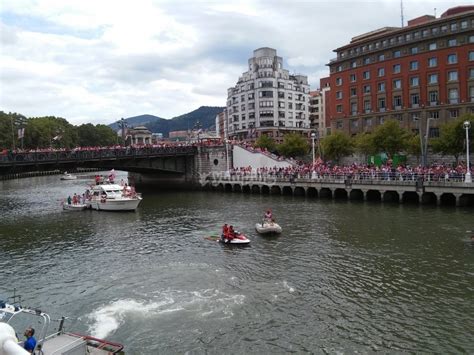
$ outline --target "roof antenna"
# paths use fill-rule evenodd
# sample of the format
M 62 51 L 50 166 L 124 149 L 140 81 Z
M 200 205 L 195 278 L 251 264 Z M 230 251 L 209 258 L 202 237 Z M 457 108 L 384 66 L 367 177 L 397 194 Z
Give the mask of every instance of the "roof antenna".
M 436 19 L 436 10 L 438 9 L 434 8 L 434 16 Z
M 400 4 L 401 18 L 401 27 L 404 27 L 404 21 L 403 6 L 403 0 L 400 0 Z

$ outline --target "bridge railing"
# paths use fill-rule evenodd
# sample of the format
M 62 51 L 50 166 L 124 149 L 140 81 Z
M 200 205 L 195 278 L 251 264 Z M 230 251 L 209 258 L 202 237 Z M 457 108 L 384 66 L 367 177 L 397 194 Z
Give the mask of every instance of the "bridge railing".
M 79 161 L 92 160 L 115 159 L 130 157 L 139 157 L 182 154 L 190 154 L 194 153 L 196 148 L 192 146 L 174 146 L 172 147 L 155 147 L 133 148 L 129 147 L 119 148 L 113 148 L 91 149 L 84 150 L 80 149 L 37 152 L 11 153 L 0 155 L 0 165 L 12 165 L 16 164 L 43 163 L 59 161 Z
M 464 184 L 465 174 L 437 174 L 429 173 L 425 174 L 411 173 L 385 172 L 366 173 L 348 174 L 344 173 L 338 174 L 331 174 L 327 173 L 321 174 L 314 173 L 296 174 L 263 174 L 234 172 L 229 174 L 223 173 L 215 173 L 207 177 L 207 180 L 227 182 L 248 182 L 279 183 L 311 183 L 316 182 L 342 184 L 352 184 L 350 185 L 365 184 L 402 185 L 411 186 L 418 184 L 426 186 L 456 186 L 460 184 Z M 474 184 L 470 184 L 474 189 Z

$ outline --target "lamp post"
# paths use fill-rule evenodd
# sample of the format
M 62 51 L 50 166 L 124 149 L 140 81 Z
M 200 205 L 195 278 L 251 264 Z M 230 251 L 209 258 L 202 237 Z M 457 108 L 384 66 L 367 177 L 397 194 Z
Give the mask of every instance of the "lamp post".
M 229 144 L 229 140 L 227 139 L 224 140 L 226 152 L 226 170 L 225 177 L 228 178 L 230 177 L 230 169 L 229 152 L 228 146 Z
M 469 121 L 465 121 L 463 125 L 465 129 L 466 133 L 466 155 L 467 167 L 467 171 L 465 177 L 465 183 L 472 183 L 472 178 L 470 170 L 470 166 L 469 147 L 469 130 L 471 126 L 471 124 Z
M 312 145 L 312 162 L 314 168 L 315 160 L 315 143 L 316 133 L 314 132 L 311 133 Z
M 196 128 L 197 134 L 197 142 L 199 145 L 199 137 L 200 133 L 201 125 L 199 120 L 197 120 L 194 126 L 195 130 Z
M 123 118 L 122 117 L 120 121 L 118 121 L 118 126 L 120 127 L 121 131 L 122 141 L 125 146 L 125 130 L 128 126 L 126 120 Z

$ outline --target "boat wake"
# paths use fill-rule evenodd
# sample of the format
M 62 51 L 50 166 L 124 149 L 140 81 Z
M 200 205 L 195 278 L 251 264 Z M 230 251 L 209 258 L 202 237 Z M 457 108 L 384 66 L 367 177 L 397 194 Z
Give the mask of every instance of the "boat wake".
M 161 317 L 178 312 L 184 312 L 185 317 L 190 317 L 196 320 L 209 317 L 219 319 L 229 318 L 233 316 L 233 307 L 244 304 L 245 295 L 230 295 L 218 290 L 207 289 L 199 291 L 180 291 L 176 290 L 160 292 L 155 297 L 160 299 L 155 302 L 140 301 L 129 299 L 117 300 L 94 311 L 87 316 L 92 322 L 89 331 L 92 335 L 100 338 L 104 338 L 114 332 L 127 322 L 127 318 L 132 317 L 150 318 Z

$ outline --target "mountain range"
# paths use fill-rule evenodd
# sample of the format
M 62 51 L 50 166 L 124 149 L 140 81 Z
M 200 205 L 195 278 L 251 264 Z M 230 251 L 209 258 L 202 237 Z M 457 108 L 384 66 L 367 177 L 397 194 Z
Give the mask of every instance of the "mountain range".
M 167 119 L 148 114 L 125 118 L 124 119 L 128 127 L 146 126 L 152 133 L 162 133 L 164 137 L 168 137 L 170 131 L 186 130 L 196 128 L 200 128 L 204 130 L 211 130 L 215 129 L 215 118 L 217 114 L 223 111 L 225 107 L 218 107 L 202 106 L 191 112 L 175 117 L 171 119 Z M 115 130 L 118 130 L 120 125 L 116 122 L 108 126 Z M 196 126 L 199 121 L 199 127 Z

